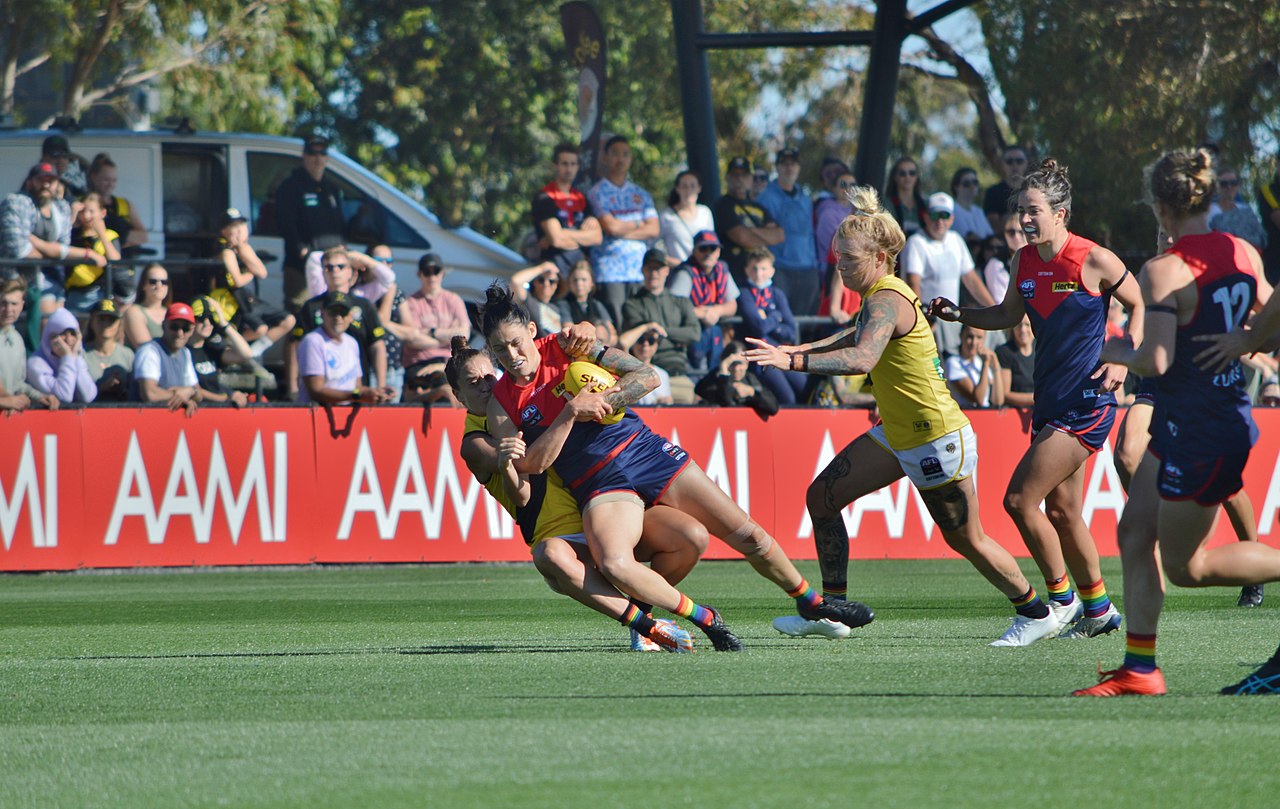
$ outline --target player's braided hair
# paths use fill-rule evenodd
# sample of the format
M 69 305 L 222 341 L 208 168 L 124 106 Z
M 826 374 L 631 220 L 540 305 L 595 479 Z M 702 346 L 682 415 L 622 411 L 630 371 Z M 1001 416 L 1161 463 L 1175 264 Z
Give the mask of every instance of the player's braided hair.
M 871 186 L 860 185 L 848 190 L 846 197 L 852 208 L 852 213 L 842 221 L 835 234 L 835 241 L 852 240 L 871 243 L 876 251 L 884 251 L 888 256 L 890 270 L 895 266 L 897 257 L 905 245 L 905 236 L 896 219 L 882 207 L 879 195 Z
M 481 354 L 478 350 L 470 348 L 465 337 L 456 335 L 450 340 L 451 355 L 445 365 L 444 373 L 449 384 L 456 391 L 460 390 L 462 373 L 467 362 Z
M 1067 167 L 1060 165 L 1055 159 L 1047 158 L 1033 171 L 1025 175 L 1011 202 L 1011 208 L 1016 208 L 1016 195 L 1032 189 L 1040 190 L 1045 195 L 1051 210 L 1065 209 L 1064 225 L 1070 221 L 1072 209 L 1071 184 L 1069 180 Z
M 1153 204 L 1159 202 L 1178 215 L 1185 216 L 1203 213 L 1208 210 L 1216 191 L 1216 178 L 1211 155 L 1206 149 L 1202 148 L 1190 151 L 1174 151 L 1166 153 L 1147 169 L 1147 180 L 1148 202 Z
M 526 325 L 532 322 L 532 318 L 528 310 L 514 299 L 511 289 L 496 280 L 486 290 L 485 300 L 479 307 L 478 317 L 482 332 L 487 339 L 501 324 L 508 323 Z

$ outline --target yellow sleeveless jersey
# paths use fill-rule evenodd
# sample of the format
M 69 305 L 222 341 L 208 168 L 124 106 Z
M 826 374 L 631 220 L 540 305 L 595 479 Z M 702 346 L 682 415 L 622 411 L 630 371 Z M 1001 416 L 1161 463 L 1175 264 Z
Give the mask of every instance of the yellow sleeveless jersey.
M 525 506 L 517 507 L 498 475 L 492 475 L 484 485 L 487 491 L 514 517 L 526 544 L 531 546 L 549 537 L 564 536 L 583 532 L 583 524 L 577 502 L 554 471 L 549 469 L 545 474 L 532 476 L 529 481 L 532 490 L 530 500 Z M 465 420 L 464 437 L 474 432 L 487 432 L 487 418 L 468 413 Z
M 916 323 L 907 335 L 889 340 L 883 353 L 870 375 L 885 435 L 894 450 L 906 450 L 920 446 L 966 426 L 970 423 L 948 390 L 932 332 L 920 308 L 920 301 L 908 285 L 896 276 L 889 275 L 878 280 L 863 294 L 864 301 L 877 292 L 888 290 L 903 295 L 916 311 Z

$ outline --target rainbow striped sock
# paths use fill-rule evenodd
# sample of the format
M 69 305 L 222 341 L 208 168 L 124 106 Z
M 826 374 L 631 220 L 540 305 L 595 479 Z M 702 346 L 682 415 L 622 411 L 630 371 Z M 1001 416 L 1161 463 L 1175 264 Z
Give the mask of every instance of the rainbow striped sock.
M 1148 635 L 1126 632 L 1126 646 L 1123 667 L 1136 672 L 1148 673 L 1156 670 L 1155 656 L 1156 638 L 1155 634 Z
M 847 600 L 847 584 L 833 585 L 824 581 L 822 587 L 822 593 L 824 600 L 843 601 Z
M 1103 580 L 1100 579 L 1094 583 L 1082 586 L 1079 591 L 1083 603 L 1085 616 L 1096 618 L 1106 613 L 1111 606 Z
M 1049 615 L 1049 608 L 1039 597 L 1034 588 L 1030 587 L 1022 596 L 1010 598 L 1017 614 L 1031 619 L 1043 619 Z
M 1053 580 L 1046 580 L 1047 590 L 1049 599 L 1060 604 L 1069 604 L 1072 600 L 1074 595 L 1071 587 L 1068 575 L 1064 575 Z
M 787 595 L 796 600 L 798 606 L 805 607 L 813 607 L 819 604 L 823 601 L 823 597 L 814 591 L 808 582 L 802 578 L 798 586 L 792 590 L 787 590 Z
M 641 635 L 648 636 L 655 624 L 653 618 L 633 602 L 629 604 L 627 609 L 618 620 L 622 625 L 635 630 Z
M 706 608 L 695 603 L 682 593 L 680 601 L 673 613 L 680 617 L 686 618 L 701 628 L 705 628 L 711 625 L 713 618 L 712 612 Z

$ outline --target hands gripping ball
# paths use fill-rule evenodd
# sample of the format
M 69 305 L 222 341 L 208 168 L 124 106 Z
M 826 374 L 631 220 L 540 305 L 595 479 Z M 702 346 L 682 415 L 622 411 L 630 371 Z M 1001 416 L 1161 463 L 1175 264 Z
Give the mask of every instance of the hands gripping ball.
M 607 370 L 593 363 L 585 361 L 576 361 L 571 363 L 565 373 L 564 382 L 566 390 L 575 395 L 582 391 L 593 393 L 599 393 L 614 387 L 617 379 Z M 620 421 L 625 415 L 625 409 L 598 420 L 602 424 L 614 424 Z

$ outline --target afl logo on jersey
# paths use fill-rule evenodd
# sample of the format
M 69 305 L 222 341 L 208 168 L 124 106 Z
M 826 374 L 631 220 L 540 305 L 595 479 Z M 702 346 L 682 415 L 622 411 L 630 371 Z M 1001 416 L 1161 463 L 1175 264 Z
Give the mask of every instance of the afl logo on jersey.
M 1055 293 L 1070 293 L 1078 290 L 1078 284 L 1075 282 L 1054 282 L 1052 286 L 1052 291 Z
M 683 460 L 688 454 L 680 447 L 670 442 L 664 442 L 662 446 L 662 451 L 677 461 Z
M 1034 299 L 1036 288 L 1036 282 L 1030 278 L 1019 282 L 1019 289 L 1021 294 L 1024 299 Z
M 929 456 L 924 458 L 920 462 L 921 470 L 926 479 L 938 477 L 943 475 L 943 467 L 940 460 L 935 456 Z
M 541 422 L 543 417 L 538 407 L 534 404 L 530 404 L 521 411 L 521 427 L 526 427 L 533 426 Z

